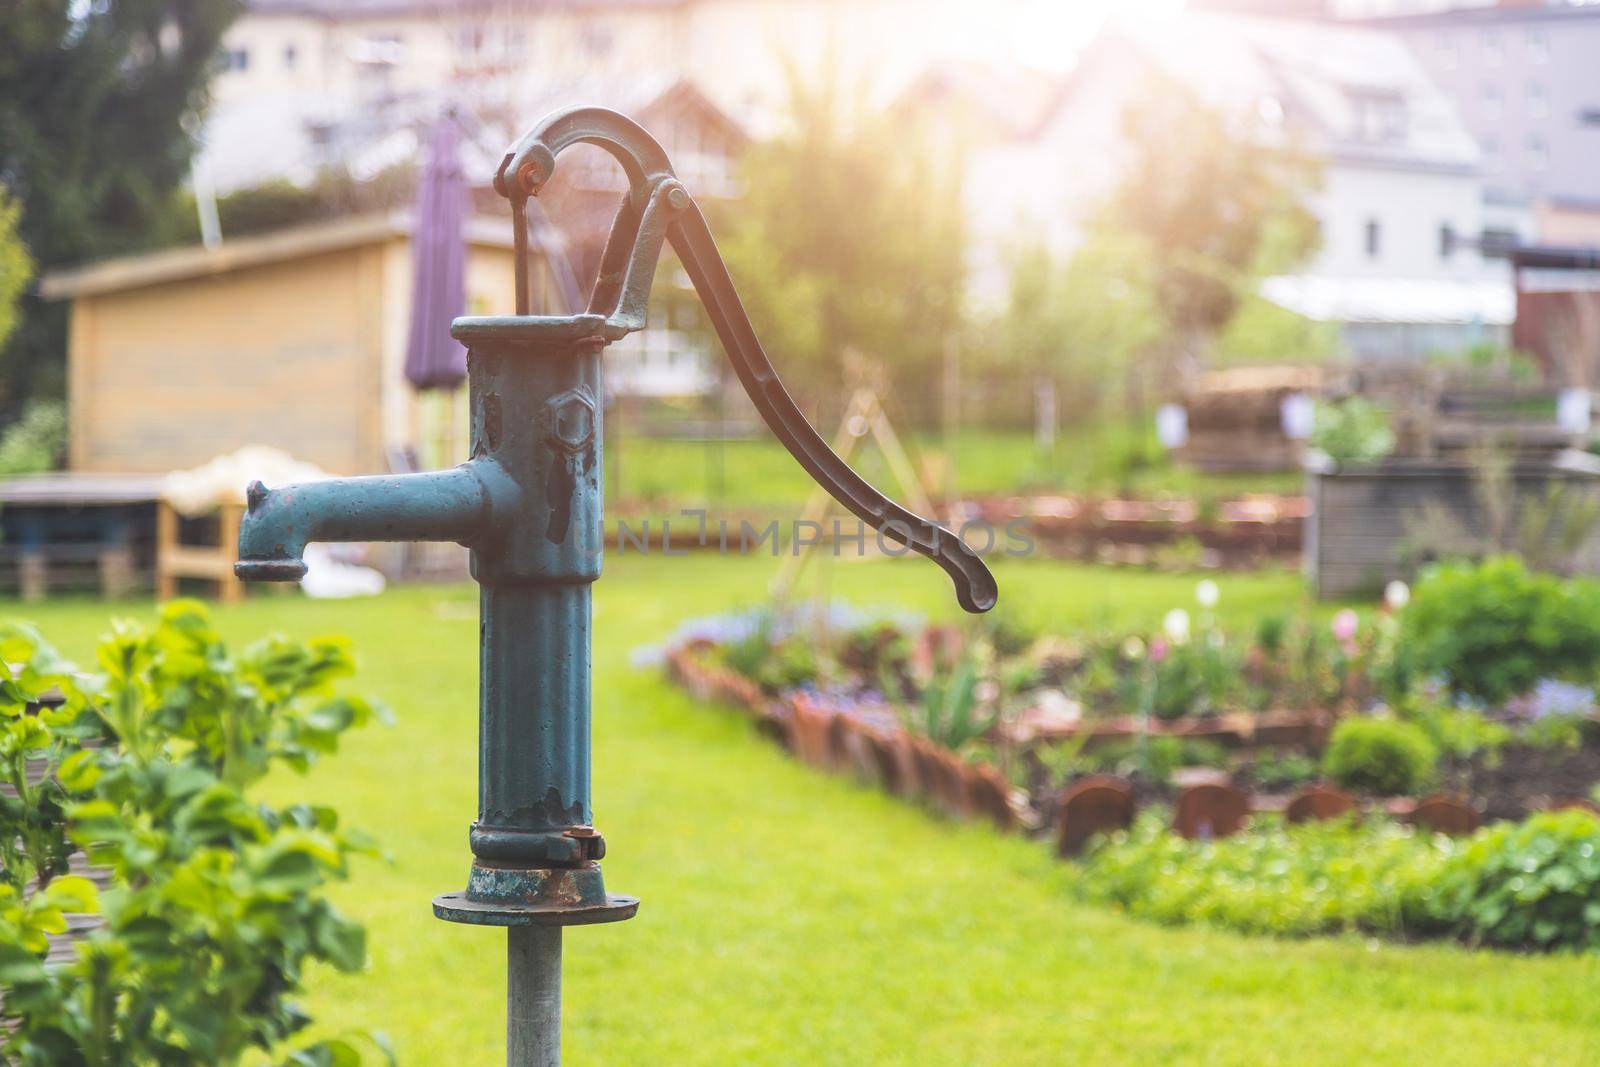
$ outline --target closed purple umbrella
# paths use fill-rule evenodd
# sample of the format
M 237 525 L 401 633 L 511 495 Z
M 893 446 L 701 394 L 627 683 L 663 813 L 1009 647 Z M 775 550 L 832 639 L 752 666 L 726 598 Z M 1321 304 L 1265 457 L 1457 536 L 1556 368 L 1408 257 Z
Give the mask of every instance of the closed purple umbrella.
M 419 185 L 414 213 L 412 241 L 414 268 L 410 325 L 404 375 L 419 390 L 454 390 L 466 377 L 466 350 L 448 333 L 452 320 L 465 312 L 465 255 L 464 224 L 467 205 L 467 190 L 459 154 L 461 130 L 453 114 L 446 114 L 433 128 Z

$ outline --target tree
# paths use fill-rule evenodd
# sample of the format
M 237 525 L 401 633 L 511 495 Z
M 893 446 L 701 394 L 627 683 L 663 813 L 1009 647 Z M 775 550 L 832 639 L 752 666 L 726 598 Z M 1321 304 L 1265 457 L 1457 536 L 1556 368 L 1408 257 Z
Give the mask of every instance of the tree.
M 808 87 L 791 74 L 789 130 L 749 149 L 743 162 L 744 196 L 718 214 L 723 251 L 758 333 L 786 381 L 809 401 L 838 403 L 846 349 L 855 348 L 885 363 L 903 407 L 924 418 L 937 410 L 940 365 L 946 343 L 960 323 L 964 280 L 963 233 L 958 168 L 937 165 L 924 141 L 885 118 L 856 113 L 847 104 L 862 95 L 842 88 L 835 77 Z
M 189 131 L 203 110 L 221 36 L 240 8 L 240 0 L 9 0 L 0 23 L 0 178 L 22 203 L 21 234 L 41 267 L 47 268 L 141 247 L 186 173 L 193 147 Z M 62 385 L 65 309 L 25 297 L 22 322 L 0 360 L 0 399 L 14 404 L 34 392 L 58 392 Z
M 1121 122 L 1129 151 L 1119 181 L 1096 217 L 1099 227 L 1141 239 L 1158 252 L 1153 293 L 1173 329 L 1171 353 L 1180 370 L 1193 370 L 1203 363 L 1210 347 L 1263 276 L 1291 269 L 1317 247 L 1317 223 L 1303 201 L 1317 175 L 1306 157 L 1272 133 L 1198 101 L 1185 86 L 1162 78 L 1128 107 Z
M 19 298 L 32 275 L 34 265 L 17 231 L 21 207 L 9 194 L 4 185 L 0 183 L 0 346 L 4 344 L 16 325 Z
M 1065 263 L 1038 242 L 1022 245 L 1012 259 L 1008 300 L 999 320 L 985 328 L 991 343 L 972 347 L 991 356 L 1012 394 L 1027 395 L 1018 382 L 1049 381 L 1063 401 L 1062 415 L 1087 414 L 1118 398 L 1137 406 L 1142 390 L 1136 377 L 1142 356 L 1169 335 L 1169 325 L 1153 293 L 1157 257 L 1139 236 L 1102 229 L 1093 233 Z

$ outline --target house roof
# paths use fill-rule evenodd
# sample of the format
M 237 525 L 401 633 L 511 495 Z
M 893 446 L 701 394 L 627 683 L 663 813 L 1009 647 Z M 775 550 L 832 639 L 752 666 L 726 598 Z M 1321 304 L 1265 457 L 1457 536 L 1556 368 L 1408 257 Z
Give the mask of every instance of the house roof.
M 305 225 L 268 233 L 228 240 L 216 247 L 190 246 L 114 258 L 50 272 L 41 279 L 39 294 L 47 300 L 67 299 L 221 274 L 269 264 L 295 260 L 410 235 L 412 221 L 404 214 L 367 216 Z M 479 217 L 467 222 L 467 242 L 482 247 L 512 248 L 512 236 L 506 220 Z
M 311 182 L 322 167 L 341 166 L 358 177 L 377 175 L 392 166 L 421 157 L 429 129 L 452 102 L 449 90 L 417 92 L 389 99 L 379 108 L 353 88 L 343 93 L 288 89 L 250 94 L 215 104 L 207 117 L 198 165 L 219 193 L 255 186 L 278 178 L 300 184 Z M 692 80 L 664 75 L 641 74 L 632 78 L 590 78 L 557 80 L 543 75 L 509 92 L 522 114 L 537 115 L 576 103 L 597 104 L 640 117 L 662 108 L 692 108 L 736 142 L 748 137 L 745 126 L 714 103 Z M 487 184 L 509 143 L 523 130 L 470 121 L 460 149 L 464 171 L 479 184 Z
M 672 8 L 685 6 L 692 0 L 246 0 L 245 9 L 251 15 L 299 15 L 334 20 L 393 16 L 399 14 L 444 15 L 475 11 L 491 11 L 496 14 L 504 14 L 516 9 L 531 11 L 544 10 L 606 10 L 648 8 Z
M 1195 11 L 1171 19 L 1111 25 L 1098 45 L 1114 53 L 1118 43 L 1192 89 L 1203 100 L 1230 113 L 1250 117 L 1263 138 L 1301 141 L 1315 153 L 1345 162 L 1468 171 L 1478 168 L 1481 153 L 1447 96 L 1435 85 L 1400 35 L 1362 26 Z M 1396 101 L 1403 115 L 1402 128 L 1389 139 L 1362 135 L 1362 108 L 1373 101 Z
M 894 105 L 898 108 L 934 107 L 948 113 L 952 98 L 972 108 L 971 118 L 989 123 L 991 136 L 999 140 L 1026 139 L 1035 135 L 1059 102 L 1068 82 L 1064 75 L 1016 65 L 970 61 L 940 61 L 928 67 L 901 91 Z
M 1349 22 L 1390 29 L 1477 27 L 1501 24 L 1591 19 L 1600 19 L 1600 4 L 1575 2 L 1521 3 L 1499 3 L 1477 7 L 1451 7 L 1438 10 L 1403 14 L 1379 15 L 1348 19 Z

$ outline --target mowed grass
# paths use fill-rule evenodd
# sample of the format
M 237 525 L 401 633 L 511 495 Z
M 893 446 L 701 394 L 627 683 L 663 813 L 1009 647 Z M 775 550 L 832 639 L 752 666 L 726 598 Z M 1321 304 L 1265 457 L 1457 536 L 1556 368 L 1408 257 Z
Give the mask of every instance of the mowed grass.
M 1437 945 L 1409 947 L 1353 939 L 1277 942 L 1202 930 L 1158 928 L 1068 900 L 1063 869 L 1042 844 L 943 821 L 912 806 L 794 764 L 732 710 L 698 705 L 650 671 L 629 667 L 630 649 L 658 640 L 683 618 L 761 601 L 772 560 L 610 559 L 595 607 L 595 798 L 609 888 L 644 898 L 635 921 L 566 934 L 566 1060 L 573 1065 L 788 1064 L 1241 1064 L 1580 1064 L 1600 1062 L 1600 959 L 1524 957 Z M 464 886 L 476 779 L 476 599 L 472 586 L 401 589 L 374 600 L 332 603 L 268 596 L 218 613 L 223 630 L 240 641 L 268 631 L 350 634 L 364 664 L 359 684 L 390 702 L 400 722 L 351 737 L 343 753 L 308 777 L 275 779 L 273 793 L 328 802 L 383 839 L 393 863 L 365 862 L 337 898 L 370 927 L 372 968 L 358 977 L 316 973 L 309 1005 L 327 1026 L 385 1029 L 408 1065 L 487 1065 L 503 1062 L 503 932 L 443 924 L 430 916 L 431 897 Z M 1100 620 L 1154 627 L 1169 606 L 1192 603 L 1193 579 L 1013 560 L 997 568 L 1004 599 L 1020 618 L 1072 628 Z M 841 598 L 954 614 L 943 574 L 918 559 L 832 566 L 830 584 Z M 76 656 L 84 656 L 110 613 L 147 617 L 151 605 L 80 602 L 0 608 L 35 620 Z M 1222 578 L 1224 611 L 1241 618 L 1301 601 L 1298 577 L 1277 572 Z
M 1100 496 L 1184 495 L 1207 501 L 1234 499 L 1246 493 L 1302 493 L 1304 476 L 1299 472 L 1208 473 L 1165 458 L 1148 426 L 1103 422 L 1064 428 L 1053 449 L 1039 450 L 1029 432 L 962 430 L 950 449 L 937 434 L 905 434 L 903 440 L 913 461 L 942 489 L 946 481 L 968 496 L 998 496 L 1030 492 L 1065 492 Z M 725 507 L 792 510 L 809 496 L 815 485 L 772 436 L 763 433 L 750 439 L 717 442 L 625 436 L 607 443 L 607 498 L 632 512 L 663 512 L 664 505 L 691 506 L 708 503 Z M 851 464 L 865 477 L 897 499 L 904 496 L 871 436 L 865 438 Z

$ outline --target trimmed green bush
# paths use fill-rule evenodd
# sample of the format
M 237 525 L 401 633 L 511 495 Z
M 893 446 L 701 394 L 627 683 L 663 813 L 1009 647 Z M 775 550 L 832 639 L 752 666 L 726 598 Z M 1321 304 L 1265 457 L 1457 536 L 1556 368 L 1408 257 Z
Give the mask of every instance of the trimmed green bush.
M 1455 694 L 1495 706 L 1529 691 L 1540 679 L 1553 678 L 1590 685 L 1600 676 L 1600 583 L 1532 573 L 1517 557 L 1500 556 L 1476 565 L 1452 565 L 1434 569 L 1418 584 L 1408 608 L 1401 614 L 1395 681 L 1400 685 L 1431 677 L 1442 678 Z
M 1418 920 L 1478 943 L 1504 947 L 1549 949 L 1557 946 L 1600 950 L 1600 818 L 1588 811 L 1571 809 L 1534 815 L 1519 824 L 1501 823 L 1480 832 L 1444 866 L 1437 884 L 1422 898 Z
M 1432 780 L 1439 760 L 1438 750 L 1423 729 L 1411 723 L 1388 718 L 1352 717 L 1342 720 L 1335 726 L 1323 759 L 1323 772 L 1341 786 L 1382 795 L 1412 794 Z

